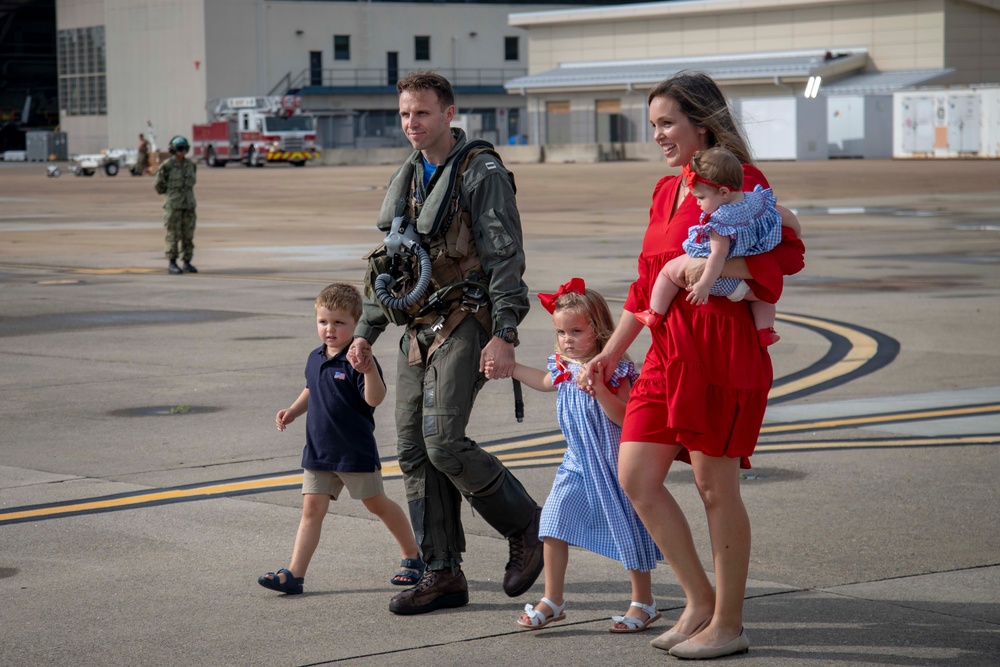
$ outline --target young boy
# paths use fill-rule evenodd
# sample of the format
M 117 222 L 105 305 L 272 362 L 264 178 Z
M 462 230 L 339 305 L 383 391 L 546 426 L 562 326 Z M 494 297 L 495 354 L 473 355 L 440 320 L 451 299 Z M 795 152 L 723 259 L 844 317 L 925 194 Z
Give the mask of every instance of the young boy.
M 302 594 L 305 572 L 318 545 L 322 526 L 331 498 L 335 500 L 345 486 L 353 498 L 362 500 L 366 508 L 382 520 L 398 543 L 402 557 L 401 571 L 390 580 L 392 584 L 412 586 L 421 578 L 424 568 L 409 521 L 400 506 L 386 496 L 383 486 L 379 456 L 374 438 L 374 409 L 387 395 L 381 369 L 373 356 L 367 355 L 352 366 L 346 358 L 362 308 L 362 298 L 357 289 L 349 284 L 332 284 L 322 290 L 315 303 L 317 330 L 323 344 L 309 355 L 306 366 L 306 387 L 291 406 L 276 413 L 276 425 L 279 432 L 308 410 L 306 429 L 306 443 L 303 453 L 303 510 L 289 567 L 260 576 L 257 583 L 266 588 L 289 594 Z

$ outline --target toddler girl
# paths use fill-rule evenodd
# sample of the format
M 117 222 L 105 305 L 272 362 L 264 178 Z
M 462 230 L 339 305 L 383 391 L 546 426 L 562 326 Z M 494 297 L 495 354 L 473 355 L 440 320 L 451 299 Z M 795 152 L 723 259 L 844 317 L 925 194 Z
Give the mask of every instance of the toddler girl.
M 542 509 L 539 535 L 543 540 L 545 593 L 538 605 L 527 604 L 516 623 L 531 631 L 565 618 L 564 588 L 570 543 L 621 562 L 629 573 L 632 603 L 625 616 L 613 616 L 610 632 L 625 633 L 640 632 L 660 618 L 651 590 L 651 571 L 662 556 L 620 486 L 617 475 L 621 425 L 630 389 L 638 374 L 631 360 L 622 359 L 609 377 L 599 377 L 588 391 L 580 389 L 575 378 L 584 364 L 600 351 L 614 327 L 607 303 L 596 291 L 586 289 L 583 279 L 574 278 L 552 295 L 539 294 L 543 306 L 552 313 L 556 334 L 556 354 L 549 357 L 547 372 L 516 363 L 514 378 L 539 391 L 557 391 L 558 421 L 568 447 L 557 471 L 551 491 Z
M 682 175 L 703 212 L 700 223 L 689 228 L 688 239 L 682 244 L 687 255 L 680 255 L 667 263 L 655 281 L 650 298 L 650 310 L 636 314 L 636 318 L 650 327 L 658 326 L 673 299 L 683 287 L 690 290 L 686 300 L 695 305 L 704 305 L 710 295 L 725 296 L 734 301 L 749 300 L 761 347 L 766 347 L 781 339 L 773 329 L 776 311 L 775 305 L 757 299 L 743 280 L 720 277 L 726 258 L 761 254 L 774 248 L 782 239 L 782 218 L 775 208 L 776 200 L 771 190 L 756 186 L 752 192 L 743 193 L 743 168 L 738 158 L 726 148 L 718 146 L 694 154 L 689 165 L 683 166 Z M 690 287 L 685 283 L 684 271 L 688 257 L 708 257 L 702 277 Z

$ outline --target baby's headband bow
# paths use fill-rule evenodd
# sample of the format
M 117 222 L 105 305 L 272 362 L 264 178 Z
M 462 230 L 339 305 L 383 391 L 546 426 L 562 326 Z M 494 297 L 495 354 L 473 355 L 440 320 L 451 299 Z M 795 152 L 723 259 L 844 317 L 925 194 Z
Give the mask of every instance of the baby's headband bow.
M 690 165 L 685 165 L 682 169 L 682 175 L 688 188 L 692 190 L 696 183 L 700 182 L 717 189 L 721 189 L 723 186 L 710 181 L 698 175 L 695 171 L 691 169 Z
M 573 293 L 584 294 L 586 290 L 585 281 L 581 278 L 575 277 L 566 283 L 560 286 L 555 294 L 549 294 L 539 293 L 538 296 L 542 305 L 549 313 L 553 313 L 555 309 L 555 303 L 558 298 L 567 293 Z

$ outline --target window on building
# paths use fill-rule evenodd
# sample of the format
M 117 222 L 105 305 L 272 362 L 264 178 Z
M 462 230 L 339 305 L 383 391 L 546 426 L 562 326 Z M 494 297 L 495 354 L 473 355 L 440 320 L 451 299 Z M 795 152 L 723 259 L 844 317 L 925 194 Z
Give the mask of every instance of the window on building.
M 415 61 L 430 61 L 430 36 L 415 36 Z
M 309 51 L 310 61 L 310 85 L 315 86 L 321 86 L 323 83 L 322 78 L 322 51 Z
M 505 61 L 516 61 L 520 60 L 519 53 L 519 37 L 515 36 L 508 36 L 504 38 L 504 43 Z
M 360 144 L 373 146 L 384 145 L 408 145 L 408 141 L 402 131 L 398 111 L 390 110 L 360 110 L 353 116 L 354 136 L 363 140 Z
M 467 109 L 460 109 L 459 113 L 473 117 L 478 117 L 478 120 L 474 121 L 470 129 L 477 129 L 483 132 L 490 132 L 495 133 L 497 130 L 497 110 L 494 108 L 469 108 Z
M 60 110 L 70 116 L 85 115 L 106 115 L 107 109 L 105 53 L 105 26 L 90 27 L 60 30 L 57 37 L 58 45 L 59 101 Z
M 394 51 L 395 52 L 387 52 L 387 70 L 386 68 L 387 78 L 386 85 L 391 86 L 395 86 L 399 78 L 399 53 Z
M 567 101 L 555 101 L 546 103 L 546 144 L 565 144 L 570 143 L 570 103 Z
M 350 35 L 334 35 L 334 60 L 341 61 L 350 60 Z

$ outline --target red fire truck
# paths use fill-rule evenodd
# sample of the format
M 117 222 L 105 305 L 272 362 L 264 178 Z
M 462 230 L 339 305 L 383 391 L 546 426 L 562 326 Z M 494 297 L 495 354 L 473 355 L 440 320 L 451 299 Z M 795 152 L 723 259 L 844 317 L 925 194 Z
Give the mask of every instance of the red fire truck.
M 304 166 L 308 160 L 318 158 L 319 152 L 316 146 L 315 118 L 302 110 L 300 97 L 294 96 L 266 96 L 262 97 L 238 97 L 221 99 L 210 106 L 208 123 L 193 126 L 192 145 L 194 159 L 203 158 L 209 166 L 223 167 L 230 161 L 239 161 L 248 166 L 262 167 L 267 162 L 288 162 L 295 166 Z

